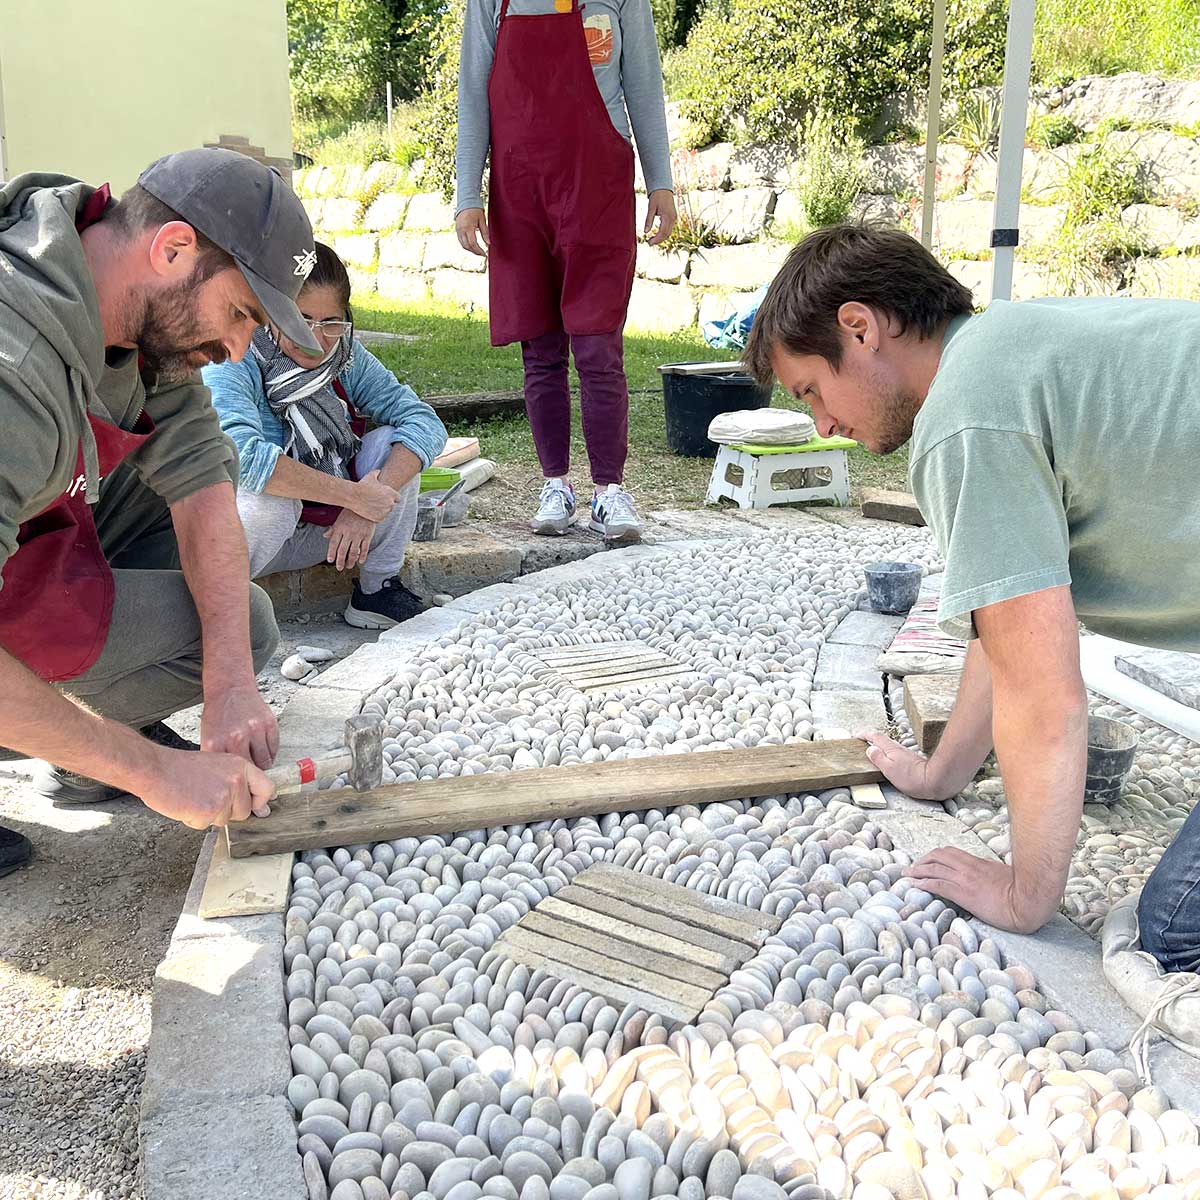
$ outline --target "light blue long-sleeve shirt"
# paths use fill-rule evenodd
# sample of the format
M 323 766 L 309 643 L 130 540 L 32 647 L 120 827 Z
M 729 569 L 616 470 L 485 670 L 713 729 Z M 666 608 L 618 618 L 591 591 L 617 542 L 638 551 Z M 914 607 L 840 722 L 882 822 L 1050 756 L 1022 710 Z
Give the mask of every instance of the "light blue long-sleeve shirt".
M 207 366 L 202 372 L 204 383 L 209 387 L 222 430 L 233 439 L 239 454 L 240 486 L 254 493 L 261 493 L 274 471 L 286 440 L 284 425 L 268 404 L 259 363 L 250 352 L 240 361 Z M 379 426 L 390 426 L 394 429 L 393 444 L 402 444 L 420 459 L 423 469 L 428 467 L 446 445 L 447 433 L 437 414 L 362 345 L 355 345 L 352 363 L 338 376 L 355 410 Z
M 628 140 L 635 135 L 648 192 L 672 188 L 671 162 L 659 52 L 649 0 L 588 0 L 581 5 L 586 31 L 596 40 L 590 52 L 596 83 L 614 126 Z M 502 0 L 467 0 L 458 86 L 458 126 L 456 160 L 457 190 L 456 213 L 468 208 L 482 208 L 482 176 L 490 145 L 490 112 L 487 89 L 492 67 Z M 510 0 L 511 15 L 555 13 L 554 0 Z

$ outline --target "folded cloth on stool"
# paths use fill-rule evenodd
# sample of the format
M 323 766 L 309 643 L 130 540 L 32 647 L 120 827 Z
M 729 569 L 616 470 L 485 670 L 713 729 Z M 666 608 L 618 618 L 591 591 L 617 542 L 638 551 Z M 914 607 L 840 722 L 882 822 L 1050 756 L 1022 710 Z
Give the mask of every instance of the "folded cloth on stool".
M 708 430 L 708 439 L 719 444 L 749 443 L 757 445 L 788 446 L 802 445 L 812 438 L 816 432 L 814 420 L 805 413 L 782 409 L 766 408 L 754 410 L 742 410 L 720 414 L 711 421 Z

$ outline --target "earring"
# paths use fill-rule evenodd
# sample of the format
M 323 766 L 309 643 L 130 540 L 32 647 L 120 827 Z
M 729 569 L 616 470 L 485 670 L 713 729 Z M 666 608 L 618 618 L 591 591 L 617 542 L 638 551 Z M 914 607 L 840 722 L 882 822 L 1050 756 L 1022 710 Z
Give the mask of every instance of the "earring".
M 878 351 L 878 347 L 873 345 L 870 349 L 872 353 L 877 353 Z

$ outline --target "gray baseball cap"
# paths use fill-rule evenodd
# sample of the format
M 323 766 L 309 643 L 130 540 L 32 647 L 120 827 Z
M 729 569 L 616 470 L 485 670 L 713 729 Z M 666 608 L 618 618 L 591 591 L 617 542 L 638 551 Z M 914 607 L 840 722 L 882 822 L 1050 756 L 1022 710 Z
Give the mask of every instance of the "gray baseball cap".
M 314 354 L 323 353 L 295 303 L 315 261 L 314 240 L 309 220 L 300 200 L 276 171 L 236 151 L 217 148 L 185 150 L 160 158 L 146 169 L 137 181 L 141 187 L 178 213 L 180 217 L 232 257 L 269 318 L 293 343 Z

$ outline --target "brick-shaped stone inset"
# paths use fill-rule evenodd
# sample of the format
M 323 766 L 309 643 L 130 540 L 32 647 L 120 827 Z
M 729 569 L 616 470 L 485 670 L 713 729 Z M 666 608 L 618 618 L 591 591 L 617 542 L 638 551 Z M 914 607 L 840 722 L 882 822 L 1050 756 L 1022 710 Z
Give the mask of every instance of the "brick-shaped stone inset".
M 622 641 L 598 643 L 539 650 L 534 655 L 552 671 L 559 682 L 577 688 L 586 694 L 596 694 L 601 692 L 636 690 L 695 673 L 694 669 L 666 654 L 637 642 Z

